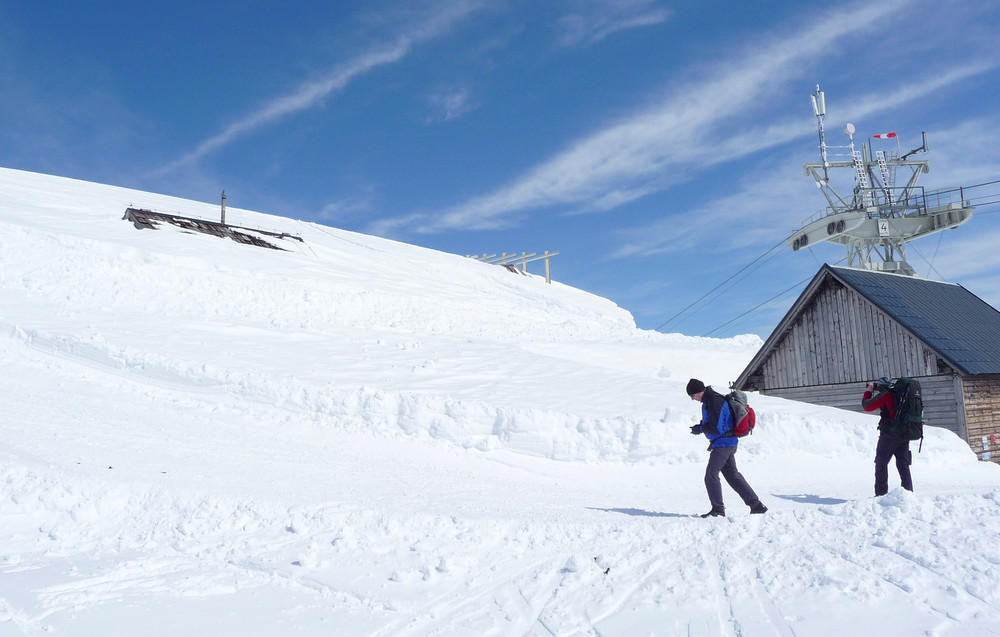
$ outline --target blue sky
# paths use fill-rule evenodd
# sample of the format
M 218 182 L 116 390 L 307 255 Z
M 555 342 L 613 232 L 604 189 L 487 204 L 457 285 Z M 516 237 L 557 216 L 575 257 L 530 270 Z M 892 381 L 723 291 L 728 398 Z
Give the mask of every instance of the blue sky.
M 554 279 L 610 298 L 633 313 L 640 327 L 698 335 L 768 334 L 821 263 L 842 260 L 844 248 L 823 243 L 798 252 L 773 247 L 826 203 L 801 164 L 818 159 L 816 123 L 808 97 L 819 83 L 826 93 L 828 143 L 845 144 L 843 125 L 854 122 L 859 138 L 894 130 L 904 151 L 919 146 L 921 130 L 929 134 L 931 171 L 919 183 L 930 188 L 974 185 L 1000 179 L 1000 3 L 901 0 L 827 3 L 624 0 L 474 0 L 259 3 L 225 2 L 95 2 L 15 2 L 0 4 L 0 165 L 210 201 L 225 188 L 229 206 L 318 222 L 459 254 L 560 251 L 552 263 Z M 921 276 L 958 282 L 995 305 L 1000 305 L 1000 217 L 995 204 L 982 206 L 969 224 L 911 243 L 909 259 Z M 738 283 L 679 313 L 735 274 Z M 1000 199 L 994 184 L 972 191 L 983 203 Z

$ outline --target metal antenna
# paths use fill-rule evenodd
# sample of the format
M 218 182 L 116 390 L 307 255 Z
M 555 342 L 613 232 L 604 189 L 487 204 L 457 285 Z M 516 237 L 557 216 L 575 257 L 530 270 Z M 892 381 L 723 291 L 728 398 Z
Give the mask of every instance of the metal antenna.
M 906 260 L 905 245 L 911 240 L 963 224 L 972 217 L 973 205 L 965 200 L 962 187 L 928 191 L 917 184 L 920 175 L 929 172 L 929 161 L 909 159 L 914 154 L 928 151 L 927 135 L 922 133 L 922 146 L 903 155 L 895 132 L 872 136 L 872 144 L 896 138 L 896 150 L 877 149 L 873 154 L 869 143 L 862 143 L 860 151 L 855 146 L 855 126 L 848 122 L 843 131 L 850 139 L 849 154 L 842 160 L 829 161 L 824 129 L 825 97 L 818 85 L 811 99 L 819 128 L 821 163 L 805 163 L 804 173 L 813 177 L 828 203 L 828 207 L 809 218 L 785 241 L 795 251 L 822 240 L 846 246 L 848 267 L 915 275 L 915 271 Z M 830 182 L 831 171 L 842 168 L 852 173 L 853 191 L 850 197 L 841 196 Z M 897 172 L 903 172 L 905 185 L 897 186 Z
M 818 122 L 820 149 L 824 174 L 824 180 L 828 180 L 828 166 L 827 149 L 825 140 L 824 119 L 826 113 L 825 104 L 825 95 L 820 89 L 817 83 L 816 91 L 811 97 L 813 109 Z

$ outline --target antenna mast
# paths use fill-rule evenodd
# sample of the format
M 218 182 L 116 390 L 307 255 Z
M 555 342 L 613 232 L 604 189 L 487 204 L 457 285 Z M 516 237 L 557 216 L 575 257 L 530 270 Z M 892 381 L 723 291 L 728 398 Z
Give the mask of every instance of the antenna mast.
M 843 130 L 849 139 L 849 146 L 829 148 L 842 150 L 842 159 L 829 160 L 824 128 L 825 96 L 818 86 L 811 99 L 818 124 L 821 162 L 804 164 L 804 173 L 813 177 L 828 203 L 828 207 L 814 215 L 787 239 L 788 246 L 796 251 L 822 240 L 846 246 L 848 267 L 913 275 L 915 271 L 906 260 L 906 242 L 939 231 L 957 227 L 971 218 L 973 206 L 965 200 L 962 188 L 927 191 L 917 184 L 920 174 L 929 172 L 929 161 L 909 159 L 914 155 L 928 150 L 926 133 L 922 133 L 922 145 L 903 155 L 895 132 L 872 136 L 872 143 L 863 142 L 859 151 L 855 145 L 855 126 L 848 122 Z M 853 174 L 853 191 L 849 197 L 840 195 L 830 182 L 831 170 L 842 168 Z M 876 141 L 896 139 L 897 150 L 872 150 Z M 897 186 L 897 172 L 902 173 L 905 185 Z
M 828 182 L 828 171 L 829 167 L 825 137 L 824 125 L 823 121 L 826 113 L 825 104 L 825 95 L 817 84 L 815 93 L 811 95 L 812 106 L 818 122 L 818 126 L 820 147 L 820 151 L 824 176 L 824 182 Z

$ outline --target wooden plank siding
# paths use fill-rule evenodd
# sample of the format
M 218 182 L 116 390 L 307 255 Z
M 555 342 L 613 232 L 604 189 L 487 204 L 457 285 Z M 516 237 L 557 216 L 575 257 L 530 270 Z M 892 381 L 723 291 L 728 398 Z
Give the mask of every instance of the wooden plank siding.
M 946 428 L 966 440 L 965 424 L 960 413 L 961 383 L 956 383 L 956 377 L 948 375 L 917 377 L 921 385 L 924 402 L 924 416 L 926 425 Z M 792 400 L 835 407 L 865 414 L 861 404 L 861 399 L 865 390 L 866 381 L 834 384 L 770 389 L 759 392 L 771 396 L 777 396 Z M 1000 380 L 997 380 L 985 405 L 996 404 L 988 424 L 984 423 L 982 430 L 990 433 L 980 433 L 975 439 L 981 448 L 981 436 L 993 433 L 1000 441 L 1000 428 L 996 428 L 996 414 L 1000 412 Z M 973 391 L 983 394 L 981 388 Z
M 871 274 L 859 275 L 853 270 L 823 266 L 734 383 L 737 389 L 862 412 L 860 402 L 866 382 L 878 378 L 907 376 L 919 379 L 923 388 L 925 424 L 945 428 L 967 441 L 980 458 L 1000 463 L 1000 353 L 995 346 L 1000 329 L 996 311 L 957 286 L 935 282 L 909 283 L 913 280 L 885 274 L 885 281 L 874 281 Z M 984 329 L 977 331 L 959 321 L 942 320 L 941 316 L 955 316 L 954 303 L 981 321 Z
M 988 459 L 1000 463 L 1000 400 L 1000 375 L 966 376 L 961 384 L 965 407 L 965 416 L 968 434 L 967 439 L 972 450 L 983 460 L 984 453 L 989 453 Z
M 763 386 L 769 390 L 816 385 L 824 386 L 876 378 L 905 376 L 918 377 L 936 374 L 936 356 L 919 340 L 862 296 L 834 281 L 829 281 L 801 313 L 761 367 Z

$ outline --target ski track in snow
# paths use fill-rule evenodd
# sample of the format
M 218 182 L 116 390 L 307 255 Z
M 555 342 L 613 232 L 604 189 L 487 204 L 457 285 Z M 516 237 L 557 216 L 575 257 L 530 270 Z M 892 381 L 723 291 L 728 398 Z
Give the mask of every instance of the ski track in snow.
M 281 254 L 166 229 L 139 232 L 120 219 L 123 201 L 207 218 L 212 207 L 154 195 L 0 169 L 0 367 L 6 401 L 0 419 L 0 635 L 91 635 L 490 635 L 631 637 L 641 635 L 810 636 L 915 634 L 1000 635 L 1000 470 L 977 462 L 965 443 L 946 431 L 930 430 L 913 469 L 918 490 L 870 498 L 873 417 L 756 396 L 758 432 L 741 443 L 739 465 L 772 510 L 751 517 L 727 489 L 728 518 L 703 520 L 705 441 L 686 432 L 699 413 L 682 391 L 690 375 L 718 383 L 734 378 L 761 342 L 754 337 L 718 340 L 639 332 L 615 304 L 570 288 L 391 241 L 231 209 L 234 220 L 303 235 L 303 249 Z
M 705 521 L 678 518 L 627 529 L 603 523 L 532 526 L 441 518 L 398 519 L 362 512 L 261 511 L 226 503 L 131 502 L 112 495 L 103 499 L 86 491 L 58 494 L 58 504 L 43 501 L 53 489 L 38 484 L 33 502 L 28 494 L 3 494 L 2 515 L 11 520 L 32 510 L 69 510 L 43 522 L 38 531 L 66 557 L 37 564 L 8 555 L 2 570 L 8 590 L 51 574 L 60 565 L 70 582 L 34 590 L 35 614 L 7 612 L 23 626 L 43 626 L 48 615 L 83 607 L 127 602 L 186 589 L 203 598 L 274 585 L 294 590 L 305 607 L 336 608 L 336 613 L 379 619 L 376 635 L 432 635 L 441 626 L 464 627 L 471 634 L 602 634 L 600 623 L 616 616 L 642 613 L 686 634 L 723 635 L 804 634 L 789 627 L 803 609 L 823 602 L 813 594 L 832 588 L 871 614 L 886 603 L 905 604 L 914 618 L 932 620 L 938 634 L 970 634 L 978 625 L 995 627 L 1000 617 L 995 581 L 984 581 L 990 570 L 943 560 L 932 562 L 920 555 L 941 551 L 937 543 L 914 539 L 910 554 L 884 542 L 909 540 L 899 515 L 871 517 L 899 507 L 922 505 L 928 515 L 944 519 L 939 502 L 915 503 L 916 497 L 896 490 L 890 504 L 847 503 L 823 512 L 784 514 L 768 520 L 747 518 L 713 521 L 705 539 Z M 98 526 L 92 536 L 79 536 L 81 521 L 117 519 L 129 532 L 115 535 Z M 174 519 L 127 521 L 131 511 L 172 512 Z M 773 539 L 775 534 L 789 539 L 812 535 L 813 545 L 801 548 Z M 701 600 L 694 608 L 671 608 L 671 598 L 679 590 L 684 601 Z M 909 532 L 931 538 L 939 532 L 932 520 Z M 815 517 L 833 517 L 839 522 L 817 536 L 824 525 Z M 407 600 L 392 599 L 393 587 L 407 588 Z M 979 506 L 996 508 L 995 493 Z M 789 618 L 778 609 L 801 609 Z

